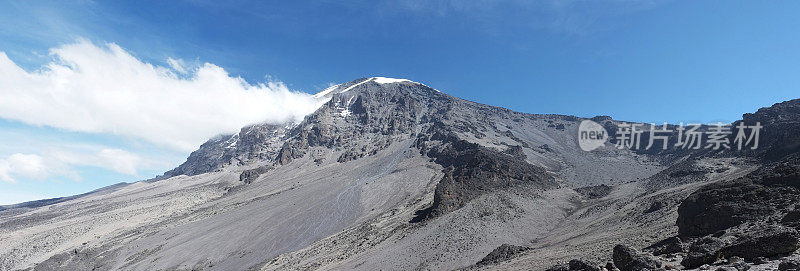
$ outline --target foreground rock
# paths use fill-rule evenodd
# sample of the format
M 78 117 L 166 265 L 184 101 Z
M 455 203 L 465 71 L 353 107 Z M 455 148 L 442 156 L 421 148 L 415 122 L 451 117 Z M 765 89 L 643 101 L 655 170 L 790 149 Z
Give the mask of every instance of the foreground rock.
M 729 245 L 722 248 L 719 252 L 726 257 L 737 256 L 750 260 L 760 257 L 766 257 L 794 252 L 799 247 L 800 235 L 796 229 L 774 225 L 753 229 L 743 233 L 734 241 Z
M 800 235 L 796 229 L 778 225 L 771 225 L 755 224 L 730 229 L 719 238 L 711 236 L 704 237 L 697 240 L 690 245 L 688 254 L 680 264 L 688 268 L 694 268 L 706 264 L 710 264 L 715 262 L 720 259 L 735 257 L 740 257 L 749 260 L 755 260 L 762 257 L 771 257 L 771 256 L 788 254 L 793 252 L 800 248 Z
M 620 271 L 632 271 L 651 270 L 661 268 L 663 264 L 661 262 L 641 253 L 632 247 L 620 244 L 614 247 L 612 256 L 614 264 Z
M 794 155 L 763 167 L 744 177 L 728 182 L 709 185 L 695 192 L 682 202 L 678 210 L 679 216 L 677 222 L 680 234 L 685 238 L 695 239 L 689 247 L 688 254 L 681 264 L 690 268 L 712 263 L 721 258 L 740 257 L 748 260 L 791 253 L 800 248 L 800 233 L 796 230 L 799 215 L 797 205 L 800 201 L 800 160 Z
M 793 212 L 800 199 L 800 158 L 795 155 L 778 162 L 765 166 L 746 176 L 732 181 L 709 185 L 702 188 L 689 196 L 679 205 L 677 224 L 679 228 L 679 234 L 686 237 L 697 237 L 707 235 L 739 225 L 749 221 L 783 220 L 785 224 L 793 225 L 799 216 Z
M 686 251 L 686 246 L 680 238 L 676 237 L 672 237 L 654 244 L 647 248 L 652 250 L 652 254 L 655 256 L 667 254 L 680 253 Z
M 705 264 L 709 264 L 715 262 L 719 257 L 718 252 L 726 245 L 724 241 L 719 238 L 709 236 L 697 240 L 689 246 L 689 252 L 681 263 L 684 267 L 691 268 L 695 268 Z

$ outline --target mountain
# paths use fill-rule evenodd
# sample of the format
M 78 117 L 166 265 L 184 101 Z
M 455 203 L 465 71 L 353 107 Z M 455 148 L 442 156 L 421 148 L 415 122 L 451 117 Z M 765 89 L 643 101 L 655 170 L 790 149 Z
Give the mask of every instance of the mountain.
M 542 270 L 564 263 L 566 270 L 595 267 L 610 260 L 625 269 L 624 259 L 645 259 L 634 263 L 679 266 L 693 267 L 711 261 L 708 255 L 738 253 L 736 246 L 770 243 L 775 239 L 795 236 L 796 164 L 799 101 L 793 100 L 744 115 L 743 123 L 761 122 L 764 127 L 759 149 L 745 152 L 701 150 L 645 151 L 615 148 L 613 140 L 588 153 L 577 145 L 581 122 L 589 119 L 571 116 L 527 114 L 459 99 L 413 81 L 372 76 L 333 86 L 315 96 L 328 101 L 300 123 L 249 125 L 233 135 L 221 135 L 206 142 L 181 165 L 152 180 L 112 187 L 84 195 L 48 202 L 6 207 L 0 214 L 0 269 L 67 270 L 333 270 L 347 269 L 370 270 Z M 626 123 L 600 116 L 591 119 L 613 134 Z M 766 249 L 757 257 L 791 253 L 798 243 L 790 238 L 777 250 Z M 730 220 L 708 218 L 725 213 L 719 210 L 746 210 L 750 215 Z M 747 188 L 756 187 L 760 197 L 777 199 L 774 204 L 752 199 Z M 709 240 L 718 244 L 704 253 L 696 249 Z M 727 229 L 736 234 L 718 233 Z

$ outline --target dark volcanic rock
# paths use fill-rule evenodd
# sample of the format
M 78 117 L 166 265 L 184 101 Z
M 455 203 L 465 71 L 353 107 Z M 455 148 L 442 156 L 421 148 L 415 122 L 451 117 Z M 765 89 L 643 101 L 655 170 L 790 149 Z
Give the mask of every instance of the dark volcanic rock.
M 597 264 L 593 262 L 575 259 L 574 259 L 570 261 L 569 262 L 569 270 L 572 271 L 599 271 L 601 270 Z
M 788 259 L 784 260 L 779 264 L 778 269 L 780 271 L 800 271 L 800 261 Z
M 759 121 L 763 127 L 761 131 L 758 149 L 748 151 L 756 156 L 772 160 L 778 160 L 787 155 L 800 152 L 800 99 L 792 100 L 778 103 L 770 107 L 762 108 L 756 112 L 751 114 L 744 114 L 742 120 L 745 124 L 752 125 Z
M 661 267 L 662 263 L 646 255 L 642 254 L 635 249 L 622 244 L 614 246 L 612 257 L 614 264 L 620 271 L 630 271 L 653 270 Z
M 695 268 L 705 264 L 709 264 L 714 262 L 721 257 L 718 252 L 727 244 L 719 238 L 708 236 L 695 241 L 689 246 L 688 253 L 681 263 L 684 267 L 691 268 Z
M 569 263 L 556 265 L 545 270 L 548 271 L 599 271 L 602 269 L 595 263 L 590 261 L 586 261 L 577 259 L 569 260 Z
M 650 213 L 655 212 L 664 208 L 668 206 L 668 203 L 661 201 L 655 201 L 651 203 L 650 207 L 646 210 L 645 209 L 644 213 Z
M 673 187 L 676 187 L 684 184 L 708 181 L 706 174 L 713 171 L 711 170 L 713 169 L 698 165 L 694 159 L 690 159 L 685 161 L 679 161 L 662 171 L 644 181 L 645 185 L 652 191 Z
M 252 181 L 256 180 L 260 175 L 265 173 L 273 167 L 269 166 L 261 166 L 256 168 L 243 171 L 240 175 L 240 181 L 244 183 L 248 184 L 252 183 Z
M 790 253 L 800 248 L 800 235 L 795 229 L 777 225 L 756 225 L 748 227 L 743 226 L 732 229 L 731 228 L 724 238 L 731 240 L 726 242 L 719 238 L 707 236 L 696 241 L 690 246 L 688 254 L 681 264 L 688 268 L 692 268 L 697 267 L 703 264 L 710 264 L 722 258 L 740 257 L 745 259 L 752 260 L 762 257 L 767 257 Z
M 718 252 L 726 257 L 737 256 L 747 259 L 753 259 L 759 257 L 766 257 L 794 252 L 800 247 L 800 235 L 796 229 L 774 225 L 764 227 L 758 226 L 757 229 L 748 230 L 738 235 L 738 239 L 731 244 L 724 247 Z
M 726 266 L 731 267 L 738 271 L 745 271 L 750 269 L 750 267 L 745 261 L 742 257 L 733 256 L 726 261 Z
M 647 248 L 652 250 L 652 254 L 656 256 L 666 254 L 670 254 L 674 253 L 685 252 L 686 248 L 684 244 L 680 238 L 676 237 L 671 237 L 656 243 Z
M 795 205 L 794 210 L 789 211 L 781 220 L 780 223 L 784 225 L 797 228 L 800 227 L 800 210 L 799 206 Z
M 800 237 L 796 229 L 795 208 L 800 200 L 800 161 L 795 154 L 780 161 L 762 167 L 744 177 L 732 181 L 708 185 L 695 192 L 682 202 L 678 210 L 679 216 L 677 222 L 680 234 L 686 237 L 699 236 L 714 234 L 720 237 L 725 237 L 726 242 L 714 237 L 701 238 L 690 246 L 689 253 L 682 263 L 686 267 L 694 267 L 713 262 L 721 257 L 738 256 L 747 259 L 772 256 L 792 252 L 800 248 Z
M 530 249 L 527 247 L 505 244 L 503 244 L 495 249 L 477 263 L 477 265 L 485 265 L 494 264 L 508 260 L 513 258 L 517 256 L 521 253 Z
M 697 240 L 689 246 L 689 252 L 681 263 L 684 267 L 691 268 L 695 268 L 704 264 L 709 264 L 714 262 L 720 258 L 719 251 L 721 249 L 726 245 L 724 241 L 716 237 L 706 236 L 708 237 L 701 238 Z
M 597 115 L 599 116 L 592 117 L 591 120 L 597 122 L 608 121 L 613 120 L 611 116 L 601 115 Z
M 777 194 L 758 185 L 750 183 L 737 183 L 735 184 L 724 184 L 708 186 L 692 194 L 680 204 L 678 211 L 679 215 L 677 222 L 680 234 L 684 236 L 700 236 L 709 234 L 735 226 L 752 219 L 761 219 L 777 211 L 766 203 Z
M 533 188 L 544 189 L 556 188 L 558 185 L 554 177 L 541 167 L 532 165 L 513 156 L 459 139 L 451 134 L 445 134 L 434 126 L 431 132 L 422 134 L 417 142 L 417 146 L 421 151 L 443 167 L 445 174 L 436 186 L 433 203 L 429 208 L 419 211 L 412 222 L 417 222 L 444 214 L 462 207 L 468 202 L 483 194 L 504 189 L 524 187 L 528 190 Z
M 582 187 L 575 189 L 576 192 L 589 199 L 595 199 L 602 198 L 608 195 L 614 189 L 610 186 L 606 185 L 599 185 L 597 186 Z
M 693 193 L 679 205 L 677 224 L 679 228 L 679 233 L 684 236 L 702 236 L 742 224 L 747 221 L 763 221 L 772 218 L 779 220 L 792 210 L 795 205 L 800 202 L 800 159 L 794 156 L 781 161 L 765 166 L 746 176 L 733 181 L 708 185 Z M 786 222 L 792 222 L 790 217 Z
M 288 123 L 279 125 L 267 124 L 260 124 L 248 126 L 241 129 L 239 133 L 231 135 L 220 135 L 202 144 L 199 149 L 191 153 L 185 162 L 174 169 L 166 172 L 161 178 L 167 178 L 180 175 L 192 176 L 213 171 L 231 164 L 242 164 L 261 161 L 269 161 L 277 155 L 285 135 L 292 126 Z

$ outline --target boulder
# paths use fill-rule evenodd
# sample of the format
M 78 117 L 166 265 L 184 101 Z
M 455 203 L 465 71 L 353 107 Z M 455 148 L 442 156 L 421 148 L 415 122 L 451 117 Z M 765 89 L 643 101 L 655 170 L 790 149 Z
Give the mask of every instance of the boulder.
M 795 205 L 795 209 L 791 211 L 787 212 L 787 213 L 781 220 L 781 224 L 788 226 L 798 228 L 796 227 L 800 227 L 800 210 L 797 205 L 796 207 Z
M 700 238 L 690 245 L 688 254 L 680 264 L 688 268 L 694 268 L 706 264 L 713 263 L 719 259 L 724 258 L 739 257 L 750 260 L 754 260 L 760 257 L 767 257 L 790 253 L 800 248 L 800 235 L 796 229 L 778 225 L 758 225 L 747 227 L 739 227 L 729 230 L 728 236 L 726 236 L 727 242 L 719 238 L 711 236 Z
M 519 246 L 507 244 L 503 244 L 492 251 L 490 253 L 477 263 L 477 265 L 486 265 L 493 264 L 508 260 L 517 256 L 521 253 L 529 249 L 528 247 Z
M 659 268 L 663 265 L 661 262 L 639 252 L 634 248 L 622 244 L 614 246 L 612 257 L 614 264 L 620 271 L 632 271 L 651 270 Z
M 714 184 L 704 187 L 688 196 L 679 206 L 677 223 L 680 235 L 686 237 L 698 237 L 710 234 L 736 226 L 748 221 L 762 220 L 777 212 L 777 206 L 770 202 L 782 197 L 780 190 L 770 188 L 744 180 L 721 184 Z
M 253 182 L 255 180 L 261 175 L 272 169 L 272 167 L 270 166 L 262 166 L 252 169 L 244 170 L 240 175 L 240 181 L 244 183 L 249 184 Z
M 569 262 L 569 271 L 600 271 L 599 265 L 595 263 L 590 261 L 586 261 L 575 259 L 574 259 Z
M 658 242 L 647 248 L 652 250 L 652 254 L 656 256 L 660 255 L 678 253 L 685 252 L 686 248 L 685 244 L 683 242 L 680 238 L 676 237 L 672 237 Z
M 749 230 L 739 235 L 737 239 L 733 243 L 722 248 L 719 253 L 726 257 L 736 256 L 751 260 L 760 257 L 767 257 L 794 252 L 800 247 L 800 235 L 796 229 L 777 225 L 772 225 L 753 230 Z
M 744 261 L 746 260 L 742 258 L 737 256 L 733 256 L 726 261 L 726 266 L 734 268 L 737 271 L 746 271 L 750 269 L 750 266 Z
M 710 236 L 701 238 L 692 243 L 689 247 L 686 257 L 682 260 L 681 265 L 687 268 L 696 268 L 706 264 L 714 263 L 718 259 L 720 258 L 719 251 L 727 244 L 719 238 Z

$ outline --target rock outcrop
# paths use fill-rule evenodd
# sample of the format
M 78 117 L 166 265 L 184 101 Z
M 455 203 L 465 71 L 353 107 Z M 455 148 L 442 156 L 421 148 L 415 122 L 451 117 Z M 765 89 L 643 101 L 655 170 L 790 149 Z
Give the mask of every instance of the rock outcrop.
M 695 192 L 682 202 L 678 210 L 679 216 L 677 222 L 680 234 L 686 238 L 700 238 L 693 242 L 689 249 L 689 253 L 682 263 L 685 267 L 695 267 L 715 261 L 719 258 L 737 256 L 750 260 L 760 257 L 767 257 L 790 253 L 800 248 L 800 235 L 797 230 L 797 206 L 800 200 L 800 160 L 793 155 L 778 162 L 771 163 L 743 177 L 736 180 L 706 186 Z
M 513 258 L 523 252 L 530 249 L 527 247 L 519 246 L 507 244 L 503 244 L 492 251 L 486 256 L 477 263 L 478 266 L 484 265 L 495 264 L 501 262 L 506 261 Z
M 241 129 L 238 133 L 230 135 L 220 135 L 202 144 L 199 149 L 191 153 L 185 162 L 173 169 L 164 173 L 158 180 L 181 175 L 192 176 L 217 170 L 229 165 L 237 165 L 261 162 L 270 162 L 277 156 L 286 134 L 295 124 L 289 123 L 276 125 L 272 124 L 260 124 L 247 126 Z
M 453 135 L 440 130 L 441 124 L 434 124 L 432 131 L 423 134 L 418 138 L 417 145 L 421 152 L 434 159 L 435 163 L 440 164 L 444 169 L 444 175 L 436 187 L 433 204 L 428 208 L 420 211 L 413 221 L 413 223 L 441 215 L 464 206 L 468 202 L 483 194 L 499 190 L 520 187 L 527 189 L 552 189 L 558 186 L 555 178 L 544 169 L 520 160 L 511 155 L 503 153 L 460 139 Z
M 632 247 L 620 244 L 614 247 L 612 257 L 614 264 L 620 271 L 632 271 L 653 270 L 662 267 L 663 263 L 659 262 L 659 261 L 641 253 Z

